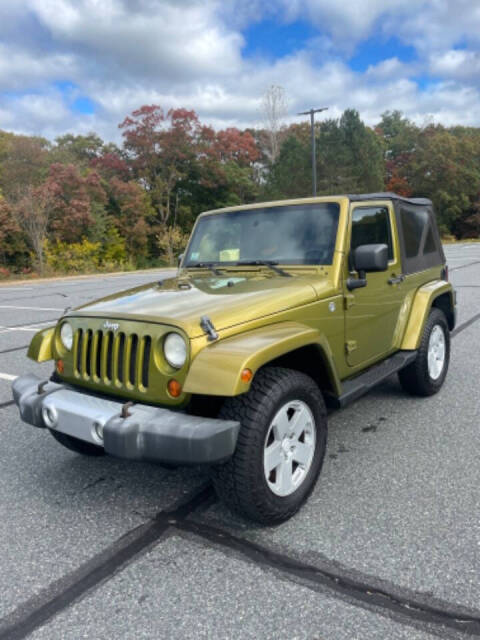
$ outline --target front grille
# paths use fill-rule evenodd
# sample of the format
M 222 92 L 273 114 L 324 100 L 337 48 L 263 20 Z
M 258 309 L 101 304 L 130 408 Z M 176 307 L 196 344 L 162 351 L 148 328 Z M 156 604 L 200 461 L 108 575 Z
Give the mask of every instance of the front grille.
M 147 390 L 149 385 L 149 375 L 152 341 L 151 336 L 147 335 L 140 336 L 135 333 L 129 334 L 118 332 L 87 329 L 79 329 L 75 332 L 73 354 L 76 375 L 84 379 L 101 384 L 114 385 L 121 388 Z

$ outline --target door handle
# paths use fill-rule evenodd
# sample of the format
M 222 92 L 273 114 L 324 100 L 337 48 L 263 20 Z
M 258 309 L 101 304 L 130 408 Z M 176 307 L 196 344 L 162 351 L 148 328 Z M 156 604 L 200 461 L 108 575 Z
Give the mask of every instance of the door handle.
M 393 285 L 402 283 L 405 279 L 405 277 L 404 275 L 400 275 L 398 276 L 393 276 L 388 280 L 388 284 Z

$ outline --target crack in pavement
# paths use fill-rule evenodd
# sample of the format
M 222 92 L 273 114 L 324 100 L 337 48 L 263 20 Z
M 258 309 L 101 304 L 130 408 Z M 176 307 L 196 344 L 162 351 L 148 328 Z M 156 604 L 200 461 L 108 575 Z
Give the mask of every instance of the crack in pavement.
M 452 272 L 461 269 L 480 264 L 480 260 L 478 260 L 463 265 L 459 265 L 455 267 L 449 268 L 449 272 Z
M 480 313 L 478 313 L 470 318 L 470 319 L 459 325 L 451 332 L 451 337 L 453 338 L 454 337 L 469 327 L 480 319 Z
M 257 565 L 274 569 L 290 578 L 300 578 L 302 585 L 317 591 L 318 587 L 347 596 L 358 606 L 368 605 L 398 614 L 406 625 L 410 620 L 430 625 L 428 629 L 430 633 L 435 632 L 431 625 L 448 627 L 450 629 L 480 636 L 480 611 L 454 606 L 450 603 L 437 600 L 433 598 L 420 598 L 416 592 L 411 592 L 394 585 L 392 589 L 380 588 L 370 583 L 352 578 L 346 569 L 342 571 L 310 564 L 275 551 L 267 547 L 234 535 L 220 528 L 196 521 L 184 520 L 174 524 L 175 528 L 201 538 L 210 544 L 236 553 Z
M 27 324 L 23 323 L 14 325 L 0 325 L 0 329 L 12 329 L 20 327 L 30 327 L 34 328 L 41 325 L 47 324 L 51 322 L 57 322 L 59 318 L 57 316 L 56 318 L 50 319 L 42 320 L 38 322 L 27 323 Z
M 153 518 L 126 533 L 119 539 L 75 570 L 47 587 L 0 620 L 0 640 L 19 640 L 25 638 L 37 628 L 47 623 L 50 619 L 111 577 L 140 555 L 159 542 L 171 532 L 171 521 L 178 523 L 203 505 L 211 503 L 213 492 L 211 485 L 206 485 L 191 496 L 159 514 Z
M 393 584 L 390 589 L 380 588 L 366 581 L 353 578 L 348 574 L 348 569 L 339 570 L 311 565 L 263 546 L 231 534 L 227 531 L 188 518 L 202 507 L 206 510 L 215 500 L 213 489 L 208 483 L 190 497 L 126 533 L 111 545 L 75 570 L 47 587 L 0 620 L 0 640 L 20 640 L 112 577 L 135 559 L 176 532 L 196 536 L 211 545 L 235 552 L 244 558 L 263 567 L 273 569 L 286 578 L 300 580 L 303 585 L 316 591 L 322 590 L 337 593 L 351 600 L 356 607 L 371 608 L 381 615 L 393 614 L 401 624 L 425 628 L 430 633 L 443 635 L 444 629 L 480 636 L 480 612 L 405 590 Z M 452 333 L 453 337 L 480 319 L 480 312 L 457 327 Z M 105 479 L 101 477 L 82 488 L 88 488 Z M 12 400 L 0 406 L 11 406 Z
M 22 345 L 24 346 L 15 347 L 7 349 L 0 351 L 0 355 L 2 354 L 9 353 L 21 350 L 26 349 L 30 346 L 28 345 Z
M 417 593 L 411 592 L 392 584 L 389 590 L 363 580 L 352 578 L 346 568 L 341 570 L 309 564 L 232 534 L 225 530 L 187 518 L 198 513 L 200 508 L 206 509 L 214 503 L 215 497 L 212 486 L 207 484 L 192 496 L 126 533 L 111 545 L 75 570 L 47 587 L 0 620 L 0 640 L 21 640 L 121 571 L 130 563 L 176 533 L 181 536 L 188 534 L 224 551 L 234 552 L 242 558 L 266 569 L 272 569 L 283 578 L 296 581 L 313 591 L 325 593 L 332 592 L 342 596 L 353 605 L 372 610 L 380 615 L 386 616 L 390 613 L 400 624 L 421 628 L 432 634 L 444 636 L 445 629 L 480 636 L 480 612 L 457 606 L 426 596 L 422 599 Z

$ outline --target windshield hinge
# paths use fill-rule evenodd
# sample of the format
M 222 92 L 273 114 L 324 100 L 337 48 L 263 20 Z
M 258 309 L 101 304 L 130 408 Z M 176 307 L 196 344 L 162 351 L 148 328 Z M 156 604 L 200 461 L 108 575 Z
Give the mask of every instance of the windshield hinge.
M 218 334 L 211 320 L 208 316 L 205 315 L 201 317 L 200 324 L 201 328 L 208 334 L 207 341 L 213 341 L 218 339 Z
M 348 340 L 345 344 L 345 349 L 347 354 L 350 354 L 357 349 L 357 341 L 355 340 Z

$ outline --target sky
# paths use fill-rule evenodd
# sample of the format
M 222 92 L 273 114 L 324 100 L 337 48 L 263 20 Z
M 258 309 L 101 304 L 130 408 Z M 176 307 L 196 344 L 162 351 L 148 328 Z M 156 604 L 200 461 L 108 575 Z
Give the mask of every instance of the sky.
M 68 132 L 84 134 L 94 130 L 106 140 L 120 142 L 119 123 L 133 110 L 144 104 L 194 109 L 203 122 L 219 127 L 262 127 L 261 98 L 270 85 L 283 86 L 288 106 L 287 123 L 301 120 L 297 113 L 311 108 L 329 107 L 320 117 L 338 118 L 347 107 L 357 109 L 364 121 L 373 126 L 384 111 L 398 109 L 421 126 L 431 122 L 480 126 L 480 2 L 467 0 L 365 0 L 157 0 L 0 0 L 0 129 L 52 138 Z

